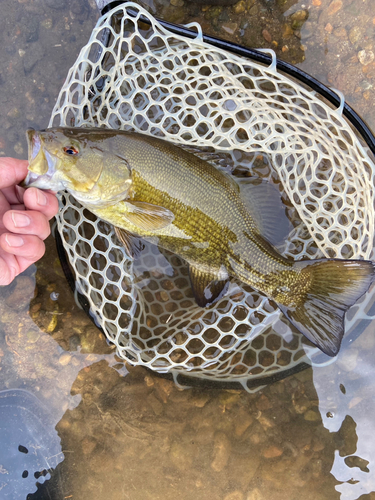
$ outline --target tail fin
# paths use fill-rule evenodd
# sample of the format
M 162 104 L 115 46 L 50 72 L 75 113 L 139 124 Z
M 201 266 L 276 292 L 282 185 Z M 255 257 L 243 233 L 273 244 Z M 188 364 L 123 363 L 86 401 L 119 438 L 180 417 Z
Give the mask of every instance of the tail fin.
M 345 313 L 368 289 L 375 277 L 375 264 L 369 261 L 333 260 L 300 261 L 295 263 L 294 268 L 301 273 L 301 279 L 306 279 L 306 274 L 309 275 L 310 286 L 301 302 L 291 308 L 278 303 L 279 308 L 295 327 L 326 354 L 333 357 L 338 353 L 344 333 L 344 319 Z

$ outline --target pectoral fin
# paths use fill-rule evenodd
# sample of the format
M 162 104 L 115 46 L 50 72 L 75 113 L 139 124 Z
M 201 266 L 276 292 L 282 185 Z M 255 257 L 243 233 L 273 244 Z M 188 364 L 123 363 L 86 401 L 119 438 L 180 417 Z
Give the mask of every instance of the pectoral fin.
M 198 268 L 191 265 L 189 267 L 189 274 L 192 288 L 197 304 L 201 307 L 207 307 L 221 298 L 227 291 L 229 284 L 228 278 L 224 279 L 220 279 L 216 272 L 212 272 L 202 271 Z
M 134 225 L 143 230 L 151 231 L 165 228 L 174 221 L 174 214 L 169 210 L 163 207 L 145 202 L 135 201 L 127 201 L 123 203 L 128 207 L 128 211 L 124 216 Z
M 144 246 L 141 239 L 133 235 L 127 231 L 121 228 L 115 227 L 115 231 L 116 235 L 125 248 L 129 256 L 134 258 L 138 256 L 141 252 L 143 250 Z

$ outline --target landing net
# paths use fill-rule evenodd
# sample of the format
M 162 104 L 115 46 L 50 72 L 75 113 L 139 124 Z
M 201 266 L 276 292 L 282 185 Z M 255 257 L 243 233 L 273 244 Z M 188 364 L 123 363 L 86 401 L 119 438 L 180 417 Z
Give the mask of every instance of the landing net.
M 285 244 L 279 249 L 284 255 L 295 259 L 327 257 L 344 258 L 371 258 L 374 237 L 374 164 L 369 152 L 342 114 L 343 100 L 339 109 L 334 109 L 318 95 L 277 71 L 275 56 L 270 66 L 265 66 L 218 49 L 204 42 L 198 25 L 196 38 L 192 40 L 171 33 L 140 6 L 129 2 L 114 9 L 99 19 L 90 39 L 70 71 L 56 103 L 49 126 L 100 127 L 135 131 L 163 138 L 182 146 L 236 177 L 257 176 L 270 182 L 278 189 L 293 227 Z M 58 228 L 75 274 L 78 288 L 88 299 L 92 316 L 116 347 L 120 356 L 132 364 L 143 365 L 157 371 L 225 381 L 237 381 L 248 387 L 249 382 L 292 368 L 303 362 L 313 362 L 320 352 L 292 328 L 271 300 L 236 280 L 231 283 L 228 294 L 212 307 L 204 310 L 196 305 L 190 288 L 187 265 L 176 256 L 147 243 L 140 256 L 134 262 L 116 238 L 113 228 L 82 208 L 72 196 L 64 192 L 60 197 L 60 211 L 57 217 Z M 368 293 L 349 313 L 346 328 L 347 336 L 367 314 L 371 298 Z

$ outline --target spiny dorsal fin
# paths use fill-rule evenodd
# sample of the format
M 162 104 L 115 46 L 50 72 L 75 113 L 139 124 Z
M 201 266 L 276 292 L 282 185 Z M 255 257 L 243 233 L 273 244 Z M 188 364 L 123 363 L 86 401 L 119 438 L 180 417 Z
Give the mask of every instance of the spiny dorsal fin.
M 285 206 L 283 205 L 279 191 L 270 183 L 254 177 L 250 177 L 245 179 L 237 180 L 239 184 L 241 197 L 248 209 L 262 236 L 270 243 L 275 246 L 283 242 L 287 237 L 293 228 L 292 224 L 287 217 L 285 211 Z
M 128 210 L 124 215 L 132 224 L 140 228 L 140 229 L 150 231 L 162 229 L 166 227 L 174 221 L 174 214 L 169 210 L 163 207 L 145 202 L 137 201 L 124 201 L 125 204 Z
M 196 267 L 189 265 L 189 274 L 192 288 L 197 304 L 201 307 L 206 307 L 217 301 L 219 299 L 225 294 L 229 285 L 229 278 L 221 279 L 216 272 L 204 270 L 203 271 Z

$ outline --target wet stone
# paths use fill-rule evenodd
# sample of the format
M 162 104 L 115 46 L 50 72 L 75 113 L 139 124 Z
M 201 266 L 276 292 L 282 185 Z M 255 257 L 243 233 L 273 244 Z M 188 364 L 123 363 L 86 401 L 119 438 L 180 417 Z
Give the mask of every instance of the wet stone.
M 231 35 L 232 35 L 237 31 L 238 27 L 237 23 L 233 23 L 227 22 L 229 23 L 223 23 L 222 25 L 222 29 L 227 33 Z
M 271 446 L 265 449 L 264 448 L 263 454 L 264 458 L 275 458 L 281 456 L 283 453 L 283 449 L 277 446 Z
M 233 12 L 238 15 L 238 14 L 242 14 L 246 9 L 246 4 L 244 0 L 241 0 L 235 4 L 232 9 L 233 9 Z
M 244 498 L 243 493 L 240 491 L 235 491 L 225 496 L 224 500 L 243 500 Z
M 71 354 L 67 353 L 63 353 L 59 358 L 59 364 L 63 366 L 66 366 L 70 362 L 72 357 Z
M 84 455 L 87 455 L 92 453 L 96 446 L 97 442 L 94 438 L 90 437 L 86 437 L 82 440 L 81 445 L 82 451 Z
M 343 4 L 342 0 L 333 0 L 333 1 L 329 6 L 327 10 L 327 14 L 329 15 L 333 15 L 335 14 L 342 8 Z
M 33 297 L 35 292 L 35 283 L 34 279 L 28 276 L 18 276 L 15 280 L 15 286 L 11 294 L 6 298 L 5 302 L 7 306 L 16 311 L 20 311 L 24 309 L 29 305 L 30 301 Z
M 46 6 L 53 9 L 57 10 L 61 10 L 67 8 L 67 5 L 66 0 L 44 0 Z
M 23 58 L 23 62 L 25 74 L 30 73 L 36 64 L 44 57 L 45 53 L 44 49 L 41 44 L 31 44 L 26 50 Z
M 374 60 L 374 52 L 370 50 L 362 50 L 358 52 L 358 56 L 359 62 L 363 65 L 367 65 L 373 62 Z
M 226 466 L 228 462 L 230 454 L 231 447 L 230 442 L 227 436 L 223 432 L 219 432 L 215 435 L 214 439 L 213 462 L 212 460 L 211 467 L 215 472 L 221 472 Z
M 40 332 L 37 330 L 29 330 L 26 335 L 27 337 L 27 342 L 30 343 L 36 343 L 40 337 Z
M 163 407 L 162 403 L 158 400 L 154 394 L 150 394 L 147 398 L 147 401 L 156 415 L 160 415 L 163 411 Z
M 255 488 L 246 494 L 246 500 L 264 500 L 265 498 L 264 496 L 258 488 Z
M 363 31 L 361 27 L 357 26 L 354 26 L 349 32 L 349 39 L 352 44 L 352 45 L 357 46 L 358 43 L 361 39 L 363 35 Z
M 320 414 L 316 411 L 312 410 L 308 410 L 304 415 L 304 419 L 307 421 L 319 421 L 321 418 Z

